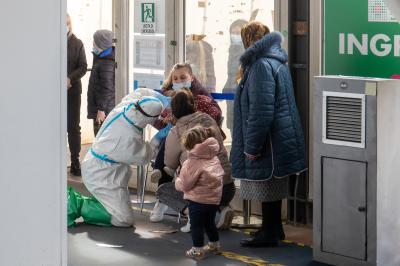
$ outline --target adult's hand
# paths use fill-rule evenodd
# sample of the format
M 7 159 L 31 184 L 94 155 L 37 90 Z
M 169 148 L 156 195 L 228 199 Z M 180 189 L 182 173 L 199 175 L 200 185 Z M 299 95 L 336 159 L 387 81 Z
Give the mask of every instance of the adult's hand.
M 67 89 L 70 89 L 72 87 L 70 78 L 67 77 Z
M 100 124 L 105 120 L 106 116 L 104 111 L 100 111 L 100 110 L 97 112 L 96 121 L 99 125 Z

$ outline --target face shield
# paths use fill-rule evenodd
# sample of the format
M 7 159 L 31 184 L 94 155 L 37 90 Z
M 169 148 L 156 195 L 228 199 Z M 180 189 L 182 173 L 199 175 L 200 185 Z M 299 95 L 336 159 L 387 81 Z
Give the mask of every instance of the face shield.
M 162 102 L 158 99 L 154 97 L 148 97 L 148 96 L 140 99 L 135 105 L 135 107 L 139 114 L 135 121 L 137 126 L 143 128 L 147 125 L 152 125 L 156 120 L 159 116 L 164 108 Z

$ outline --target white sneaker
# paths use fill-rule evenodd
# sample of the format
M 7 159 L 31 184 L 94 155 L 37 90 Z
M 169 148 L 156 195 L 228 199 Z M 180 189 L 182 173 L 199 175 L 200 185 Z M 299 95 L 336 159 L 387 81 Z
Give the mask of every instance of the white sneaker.
M 162 174 L 160 170 L 158 169 L 154 169 L 151 174 L 150 177 L 152 183 L 158 183 L 159 180 L 162 176 Z
M 181 227 L 180 230 L 180 231 L 184 233 L 188 233 L 191 232 L 191 225 L 189 217 L 188 220 L 185 226 Z
M 204 245 L 204 250 L 206 253 L 219 254 L 221 253 L 221 246 L 219 241 L 215 241 L 217 242 L 209 242 L 205 247 Z
M 192 247 L 192 248 L 186 251 L 186 256 L 193 259 L 198 260 L 200 260 L 204 258 L 205 253 L 203 249 L 204 248 L 200 248 Z
M 232 221 L 234 217 L 234 210 L 228 206 L 227 206 L 221 211 L 219 220 L 217 224 L 216 225 L 217 229 L 221 230 L 225 230 L 230 228 Z
M 164 213 L 167 211 L 168 207 L 168 206 L 162 203 L 160 203 L 157 199 L 157 201 L 150 215 L 150 221 L 153 222 L 158 222 L 162 221 L 164 217 Z

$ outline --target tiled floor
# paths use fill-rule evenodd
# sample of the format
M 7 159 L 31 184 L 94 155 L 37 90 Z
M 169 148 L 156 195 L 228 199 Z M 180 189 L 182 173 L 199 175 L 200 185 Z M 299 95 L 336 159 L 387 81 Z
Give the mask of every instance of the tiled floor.
M 185 248 L 190 247 L 190 235 L 177 232 L 182 224 L 178 224 L 175 216 L 169 216 L 164 223 L 153 224 L 149 222 L 148 215 L 153 205 L 155 198 L 153 193 L 146 193 L 146 202 L 143 214 L 136 210 L 137 218 L 136 229 L 107 228 L 81 224 L 77 228 L 69 228 L 69 265 L 173 265 L 194 265 L 193 261 L 187 259 L 183 256 Z M 249 230 L 240 230 L 234 229 L 221 233 L 221 240 L 224 244 L 226 254 L 208 259 L 198 264 L 212 265 L 322 265 L 312 261 L 312 229 L 304 226 L 296 226 L 285 224 L 286 241 L 281 244 L 279 248 L 267 249 L 251 249 L 241 248 L 239 244 L 241 238 L 245 237 Z M 87 195 L 88 193 L 83 184 L 80 177 L 75 177 L 68 174 L 68 185 L 73 187 L 78 191 Z M 89 145 L 82 147 L 82 155 L 88 150 Z M 132 200 L 136 199 L 136 193 L 132 193 Z M 133 208 L 138 210 L 139 206 L 134 204 Z

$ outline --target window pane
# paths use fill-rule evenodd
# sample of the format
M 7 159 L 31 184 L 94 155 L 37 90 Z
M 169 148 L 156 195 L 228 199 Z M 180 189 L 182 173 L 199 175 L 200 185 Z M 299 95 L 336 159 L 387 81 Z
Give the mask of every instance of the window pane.
M 73 33 L 80 39 L 81 39 L 84 45 L 88 68 L 91 69 L 93 60 L 92 48 L 93 46 L 93 35 L 96 30 L 103 29 L 112 30 L 112 0 L 67 0 L 67 11 L 71 18 Z M 82 144 L 92 143 L 93 137 L 93 121 L 88 119 L 87 118 L 87 94 L 90 72 L 87 72 L 81 80 L 82 84 L 81 111 L 80 121 L 81 131 L 81 140 Z
M 147 1 L 143 0 L 134 0 L 134 14 L 133 18 L 134 22 L 133 47 L 133 71 L 134 81 L 133 85 L 135 89 L 139 87 L 144 87 L 154 89 L 159 89 L 164 79 L 165 59 L 165 0 L 159 0 Z
M 185 3 L 186 59 L 192 66 L 194 73 L 204 87 L 208 88 L 210 92 L 223 92 L 230 93 L 235 92 L 237 84 L 236 77 L 239 65 L 239 59 L 244 50 L 240 35 L 240 28 L 248 22 L 255 20 L 264 23 L 273 31 L 274 0 L 187 0 Z M 227 136 L 226 142 L 230 142 L 231 138 L 233 103 L 232 101 L 222 101 L 218 103 L 223 111 L 224 120 L 223 129 Z

